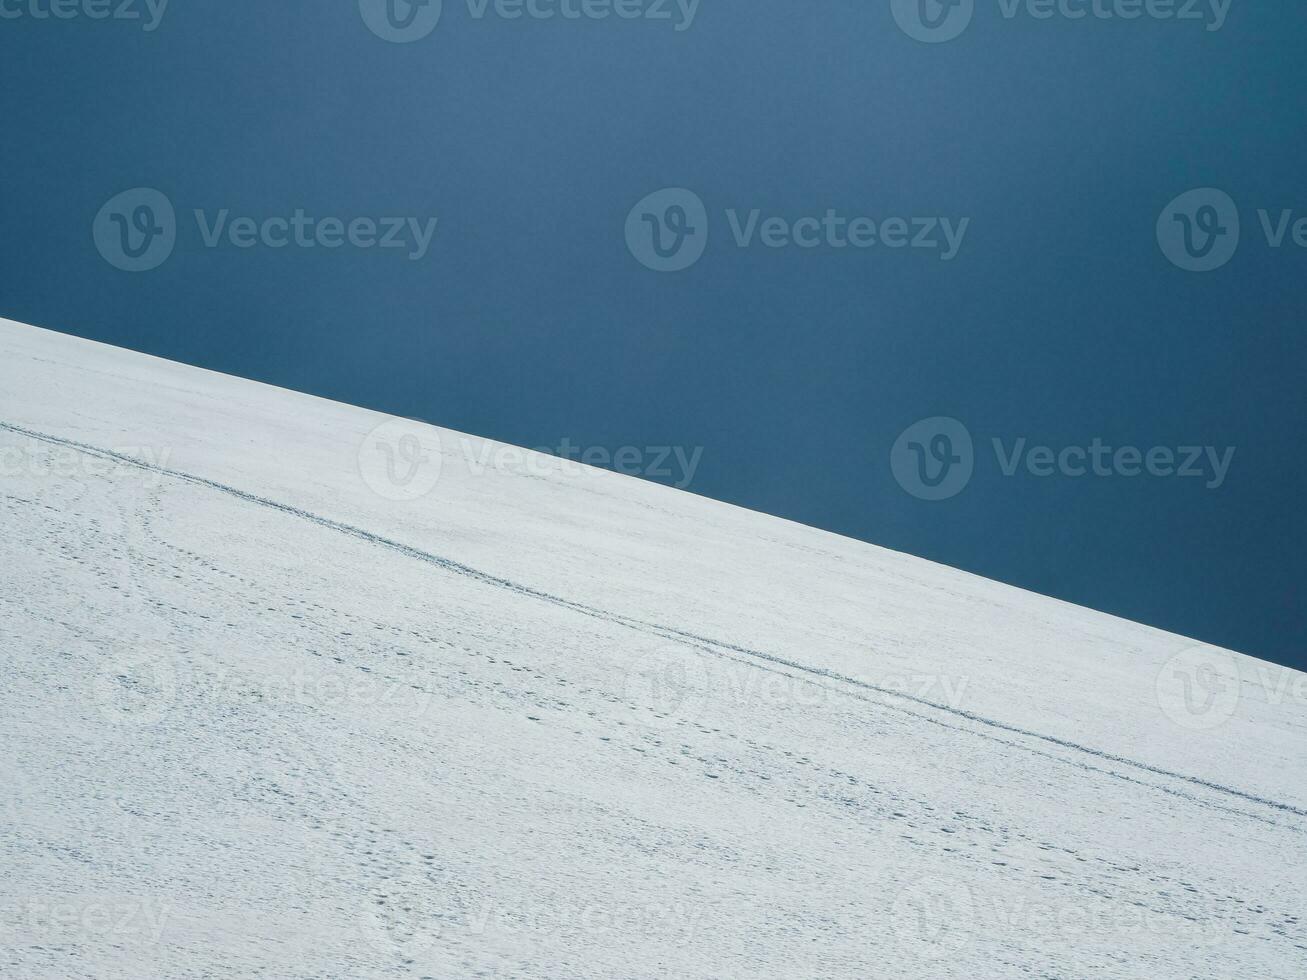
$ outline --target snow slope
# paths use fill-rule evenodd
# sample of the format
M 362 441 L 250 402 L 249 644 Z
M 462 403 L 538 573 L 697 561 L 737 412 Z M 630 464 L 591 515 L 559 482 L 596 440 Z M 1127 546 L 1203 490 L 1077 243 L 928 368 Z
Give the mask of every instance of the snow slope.
M 1300 977 L 1306 969 L 1307 678 L 1248 658 L 881 549 L 630 478 L 0 320 L 0 755 L 0 977 L 722 977 Z

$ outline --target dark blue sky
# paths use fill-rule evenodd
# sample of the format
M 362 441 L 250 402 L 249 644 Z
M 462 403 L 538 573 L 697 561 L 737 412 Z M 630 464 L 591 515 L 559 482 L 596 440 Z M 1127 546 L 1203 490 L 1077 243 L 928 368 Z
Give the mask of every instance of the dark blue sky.
M 145 0 L 131 4 L 146 20 L 91 19 L 94 0 L 70 0 L 71 19 L 42 18 L 50 0 L 0 0 L 0 315 L 527 446 L 703 446 L 691 489 L 1299 667 L 1306 666 L 1303 520 L 1307 259 L 1291 222 L 1307 216 L 1306 7 L 1233 0 L 1218 31 L 1210 0 L 1193 6 L 1206 20 L 1100 17 L 1082 0 L 1043 20 L 1010 0 L 977 0 L 960 35 L 925 44 L 898 27 L 890 0 L 702 0 L 691 23 L 672 1 L 669 19 L 509 19 L 446 0 L 438 24 L 421 40 L 390 44 L 368 28 L 357 0 L 196 0 L 168 5 L 154 30 Z M 428 249 L 233 246 L 230 221 L 295 216 L 439 219 Z M 158 190 L 176 209 L 176 249 L 151 272 L 121 272 L 98 251 L 91 224 L 115 195 L 139 186 Z M 687 188 L 704 206 L 702 256 L 680 272 L 651 272 L 629 250 L 624 231 L 636 202 L 663 188 Z M 955 418 L 975 445 L 971 481 L 946 500 L 921 499 L 896 480 L 891 449 L 911 465 L 960 454 L 958 429 L 942 444 L 916 421 Z M 1099 475 L 1070 476 L 1093 443 L 1184 456 L 1183 446 L 1235 452 L 1222 478 L 1149 475 L 1124 455 Z M 875 229 L 870 247 L 767 247 L 763 223 L 780 216 L 805 238 L 828 211 Z M 914 238 L 926 219 L 968 220 L 958 251 L 892 246 L 896 217 Z M 1216 240 L 1213 271 L 1182 270 L 1158 244 L 1175 247 L 1188 221 L 1195 256 Z M 1073 450 L 1049 477 L 1037 453 L 1005 475 L 1004 460 L 1019 445 Z M 633 215 L 634 228 L 673 230 L 667 198 Z M 1229 207 L 1209 195 L 1166 208 L 1195 187 L 1227 193 L 1241 230 L 1233 255 Z M 101 217 L 110 235 L 137 218 L 131 201 Z M 1276 228 L 1291 208 L 1281 248 L 1268 243 L 1259 208 Z M 732 229 L 758 210 L 757 234 L 740 248 Z M 226 210 L 229 224 L 213 249 L 203 233 Z M 1097 0 L 1103 13 L 1134 9 L 1129 0 Z M 631 11 L 656 12 L 655 0 L 622 0 Z

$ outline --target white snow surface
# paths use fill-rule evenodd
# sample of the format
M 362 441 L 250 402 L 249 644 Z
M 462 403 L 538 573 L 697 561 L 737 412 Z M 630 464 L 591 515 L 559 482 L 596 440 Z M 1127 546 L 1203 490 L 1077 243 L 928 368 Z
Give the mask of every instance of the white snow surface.
M 9 977 L 1300 977 L 1306 973 L 1307 677 L 1266 663 L 887 550 L 632 478 L 418 425 L 424 446 L 439 444 L 439 480 L 416 500 L 373 490 L 380 414 L 0 320 L 0 778 L 0 976 Z

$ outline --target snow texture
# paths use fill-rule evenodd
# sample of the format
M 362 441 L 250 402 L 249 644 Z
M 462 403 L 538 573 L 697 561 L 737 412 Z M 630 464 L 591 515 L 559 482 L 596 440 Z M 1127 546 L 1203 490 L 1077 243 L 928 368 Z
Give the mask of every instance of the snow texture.
M 1307 692 L 1304 675 L 896 553 L 635 479 L 0 320 L 0 779 L 0 976 L 17 978 L 264 977 L 1297 977 L 1306 974 Z

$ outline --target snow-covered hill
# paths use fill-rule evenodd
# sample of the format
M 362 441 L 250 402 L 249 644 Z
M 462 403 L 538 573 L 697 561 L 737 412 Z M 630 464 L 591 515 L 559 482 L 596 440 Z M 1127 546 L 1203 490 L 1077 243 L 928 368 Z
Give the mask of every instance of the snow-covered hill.
M 1307 676 L 898 554 L 642 481 L 0 320 L 0 778 L 0 975 L 18 977 L 724 977 L 1301 977 L 1307 964 L 1307 776 Z

